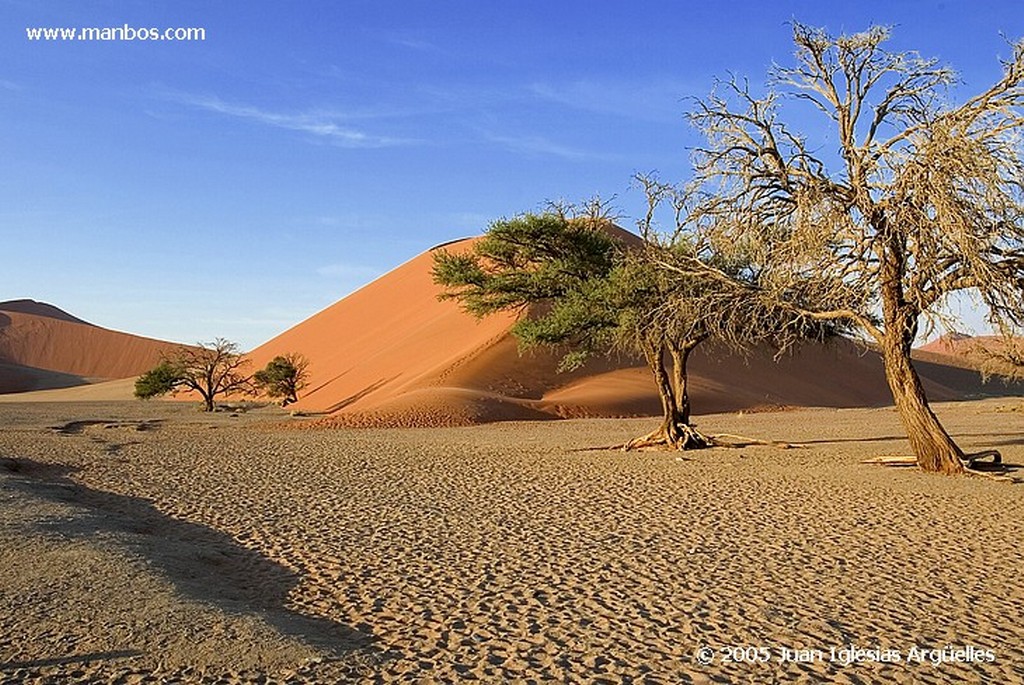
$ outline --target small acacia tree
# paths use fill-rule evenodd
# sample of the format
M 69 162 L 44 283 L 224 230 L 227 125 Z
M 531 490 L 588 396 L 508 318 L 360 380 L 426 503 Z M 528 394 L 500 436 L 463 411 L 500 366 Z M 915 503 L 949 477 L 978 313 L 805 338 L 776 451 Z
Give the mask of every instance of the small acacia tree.
M 717 228 L 719 246 L 740 245 L 756 254 L 766 274 L 759 285 L 765 297 L 815 319 L 850 322 L 878 343 L 891 393 L 918 463 L 924 471 L 962 473 L 964 454 L 932 413 L 910 355 L 922 319 L 941 316 L 949 296 L 962 290 L 978 293 L 998 327 L 1019 326 L 1024 320 L 1024 167 L 1019 144 L 1024 127 L 1024 42 L 1011 45 L 1012 57 L 1004 63 L 1003 77 L 991 87 L 957 106 L 944 105 L 944 91 L 956 79 L 952 71 L 910 52 L 890 52 L 884 47 L 891 33 L 883 26 L 836 38 L 821 30 L 794 24 L 795 65 L 773 68 L 765 95 L 755 96 L 744 81 L 728 80 L 697 105 L 690 117 L 708 142 L 696 155 L 696 177 L 708 193 L 702 211 Z M 806 102 L 831 133 L 814 143 L 782 122 L 784 98 L 794 107 Z M 809 288 L 819 297 L 799 303 L 792 296 Z
M 241 356 L 237 343 L 221 338 L 209 343 L 200 343 L 195 347 L 181 347 L 163 360 L 159 365 L 142 375 L 135 383 L 135 396 L 143 400 L 185 389 L 199 393 L 202 399 L 204 411 L 214 411 L 216 397 L 233 394 L 250 394 L 252 390 L 251 377 L 244 372 L 250 361 Z
M 281 398 L 281 406 L 285 406 L 298 400 L 298 393 L 307 385 L 309 361 L 306 357 L 298 353 L 292 352 L 274 357 L 265 367 L 254 374 L 253 379 L 256 387 L 271 398 Z

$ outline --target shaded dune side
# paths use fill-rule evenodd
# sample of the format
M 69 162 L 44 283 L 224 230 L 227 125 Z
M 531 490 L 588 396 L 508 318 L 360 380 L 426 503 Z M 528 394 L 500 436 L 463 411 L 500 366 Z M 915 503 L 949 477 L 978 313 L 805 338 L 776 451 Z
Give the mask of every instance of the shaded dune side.
M 11 393 L 21 393 L 58 388 L 64 388 L 87 384 L 89 380 L 80 376 L 6 362 L 0 360 L 0 394 Z
M 0 392 L 66 387 L 100 379 L 116 379 L 139 375 L 155 365 L 163 353 L 176 348 L 175 344 L 123 333 L 76 321 L 6 309 L 0 313 L 0 363 Z

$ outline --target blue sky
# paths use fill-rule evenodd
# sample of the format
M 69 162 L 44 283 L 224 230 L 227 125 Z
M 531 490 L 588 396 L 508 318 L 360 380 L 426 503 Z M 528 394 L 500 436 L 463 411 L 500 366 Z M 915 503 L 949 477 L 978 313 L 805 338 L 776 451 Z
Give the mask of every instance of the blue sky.
M 976 92 L 999 77 L 998 58 L 1010 52 L 1003 38 L 1024 35 L 1024 11 L 1017 2 L 583 2 L 433 2 L 89 1 L 0 0 L 0 300 L 25 297 L 43 300 L 105 327 L 187 343 L 224 336 L 252 348 L 437 243 L 482 232 L 493 219 L 539 208 L 547 199 L 609 196 L 627 217 L 637 215 L 641 199 L 629 186 L 633 173 L 656 170 L 664 179 L 683 179 L 688 169 L 687 147 L 696 142 L 683 117 L 688 98 L 707 94 L 715 77 L 735 71 L 759 85 L 772 61 L 785 63 L 791 52 L 789 20 L 852 33 L 875 23 L 895 26 L 893 46 L 940 58 L 960 72 L 965 93 Z M 36 42 L 26 39 L 26 27 L 121 27 L 203 27 L 203 42 Z

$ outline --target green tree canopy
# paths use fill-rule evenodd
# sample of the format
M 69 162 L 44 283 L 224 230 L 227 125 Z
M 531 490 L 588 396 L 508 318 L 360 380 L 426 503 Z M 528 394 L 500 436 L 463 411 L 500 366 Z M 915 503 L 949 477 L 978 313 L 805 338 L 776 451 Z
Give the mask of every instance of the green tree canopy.
M 281 398 L 283 407 L 298 400 L 298 393 L 307 385 L 309 360 L 302 355 L 294 352 L 274 357 L 265 367 L 254 374 L 254 381 L 257 388 L 271 398 Z
M 458 300 L 466 311 L 478 316 L 509 309 L 523 314 L 511 329 L 523 346 L 545 345 L 563 350 L 560 369 L 574 369 L 595 353 L 622 352 L 643 357 L 654 377 L 662 404 L 663 422 L 656 431 L 628 443 L 627 447 L 666 445 L 681 449 L 704 447 L 713 443 L 692 426 L 686 369 L 690 352 L 706 339 L 714 338 L 740 348 L 758 339 L 786 340 L 786 334 L 807 333 L 805 329 L 786 322 L 797 317 L 781 318 L 783 310 L 763 308 L 749 280 L 754 272 L 734 257 L 726 260 L 678 234 L 666 243 L 654 242 L 648 215 L 644 241 L 619 229 L 592 203 L 574 214 L 561 211 L 522 215 L 510 220 L 496 221 L 468 251 L 456 254 L 443 250 L 435 254 L 434 281 L 447 288 L 442 297 Z M 650 182 L 651 212 L 666 198 L 676 198 L 667 187 Z

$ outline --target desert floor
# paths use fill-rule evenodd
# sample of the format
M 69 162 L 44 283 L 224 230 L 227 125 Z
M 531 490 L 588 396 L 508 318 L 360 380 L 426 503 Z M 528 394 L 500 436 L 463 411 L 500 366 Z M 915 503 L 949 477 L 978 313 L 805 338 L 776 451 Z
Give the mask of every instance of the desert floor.
M 907 452 L 892 408 L 701 416 L 704 430 L 808 443 L 805 448 L 786 450 L 763 446 L 692 453 L 573 451 L 622 441 L 652 427 L 653 420 L 582 420 L 499 424 L 453 429 L 311 431 L 281 425 L 301 423 L 276 409 L 204 415 L 181 403 L 0 404 L 0 682 L 446 682 L 775 682 L 1024 682 L 1024 486 L 977 477 L 951 478 L 858 463 L 866 457 Z M 1019 399 L 940 404 L 936 410 L 967 450 L 1000 449 L 1009 464 L 1024 464 L 1024 416 Z M 871 650 L 848 664 L 850 646 Z M 755 662 L 726 662 L 730 655 Z

